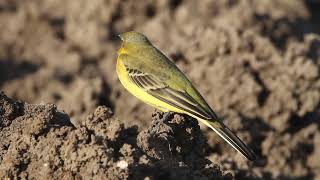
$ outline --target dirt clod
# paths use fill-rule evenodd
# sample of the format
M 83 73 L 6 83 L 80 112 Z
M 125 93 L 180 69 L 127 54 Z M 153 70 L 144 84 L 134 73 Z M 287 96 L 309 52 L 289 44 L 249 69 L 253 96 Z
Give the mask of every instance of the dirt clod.
M 136 127 L 126 127 L 116 119 L 112 117 L 112 113 L 110 109 L 104 106 L 99 106 L 94 113 L 90 114 L 83 123 L 76 127 L 72 125 L 67 115 L 62 116 L 55 106 L 50 104 L 36 105 L 13 101 L 1 92 L 0 99 L 0 104 L 2 108 L 1 122 L 11 122 L 7 125 L 2 123 L 0 138 L 1 145 L 0 154 L 0 178 L 30 178 L 50 179 L 65 178 L 82 178 L 86 177 L 104 179 L 125 179 L 129 178 L 140 179 L 147 178 L 158 179 L 163 177 L 188 179 L 190 175 L 195 178 L 212 179 L 229 179 L 233 177 L 229 174 L 224 175 L 218 166 L 206 159 L 203 150 L 207 145 L 204 137 L 200 132 L 199 126 L 189 123 L 181 116 L 177 116 L 171 121 L 182 133 L 183 127 L 192 128 L 196 132 L 188 135 L 184 140 L 174 137 L 164 140 L 151 138 L 147 131 L 138 132 Z M 23 113 L 12 112 L 13 106 L 17 109 L 23 109 Z M 177 124 L 174 119 L 183 119 Z

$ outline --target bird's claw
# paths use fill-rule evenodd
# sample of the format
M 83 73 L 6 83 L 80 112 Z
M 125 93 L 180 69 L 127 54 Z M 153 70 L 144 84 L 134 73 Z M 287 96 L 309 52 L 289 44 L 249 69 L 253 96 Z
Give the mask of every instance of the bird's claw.
M 171 112 L 167 112 L 165 113 L 164 113 L 162 118 L 157 120 L 156 122 L 156 126 L 152 129 L 151 133 L 153 136 L 157 133 L 159 132 L 160 126 L 161 124 L 165 124 L 170 132 L 173 133 L 173 129 L 168 125 L 167 125 L 163 122 L 167 121 L 172 113 Z

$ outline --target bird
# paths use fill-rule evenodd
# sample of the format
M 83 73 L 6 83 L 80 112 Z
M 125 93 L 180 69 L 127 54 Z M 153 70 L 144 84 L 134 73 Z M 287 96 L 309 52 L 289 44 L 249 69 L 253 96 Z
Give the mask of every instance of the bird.
M 120 34 L 119 36 L 122 42 L 118 52 L 116 67 L 116 71 L 119 79 L 124 88 L 137 98 L 149 105 L 165 113 L 162 118 L 163 121 L 167 119 L 170 113 L 185 114 L 194 118 L 207 126 L 213 130 L 229 144 L 246 158 L 251 161 L 255 160 L 256 156 L 254 152 L 224 124 L 221 120 L 208 104 L 200 93 L 182 71 L 171 60 L 152 44 L 148 38 L 140 32 L 130 31 Z

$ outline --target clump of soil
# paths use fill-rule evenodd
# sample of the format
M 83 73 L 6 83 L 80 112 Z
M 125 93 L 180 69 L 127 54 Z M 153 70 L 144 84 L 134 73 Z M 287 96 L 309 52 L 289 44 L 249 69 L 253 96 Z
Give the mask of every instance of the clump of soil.
M 110 109 L 104 106 L 100 106 L 83 121 L 73 125 L 68 115 L 59 111 L 55 105 L 49 104 L 29 104 L 13 100 L 0 93 L 0 143 L 0 178 L 53 179 L 70 179 L 74 178 L 99 179 L 142 179 L 146 178 L 157 179 L 165 178 L 174 179 L 232 179 L 232 175 L 221 171 L 219 166 L 205 158 L 205 151 L 208 147 L 198 125 L 190 119 L 177 115 L 169 121 L 173 131 L 169 131 L 161 126 L 158 133 L 151 134 L 152 129 L 139 132 L 137 126 L 126 127 L 116 118 L 112 117 L 112 113 Z M 158 120 L 160 113 L 155 113 L 154 119 Z

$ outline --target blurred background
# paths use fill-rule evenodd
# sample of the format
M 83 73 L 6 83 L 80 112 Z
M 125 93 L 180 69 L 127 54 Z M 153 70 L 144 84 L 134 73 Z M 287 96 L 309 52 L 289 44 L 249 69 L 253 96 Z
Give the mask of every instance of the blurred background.
M 258 177 L 276 179 L 280 178 L 293 179 L 320 179 L 320 133 L 319 129 L 320 115 L 320 3 L 316 1 L 284 0 L 207 0 L 200 1 L 184 0 L 144 1 L 112 0 L 29 0 L 25 1 L 11 0 L 0 0 L 0 90 L 10 97 L 32 103 L 53 103 L 77 121 L 81 121 L 99 105 L 106 105 L 114 111 L 115 116 L 127 125 L 138 125 L 141 130 L 150 124 L 153 109 L 137 100 L 124 90 L 117 78 L 115 70 L 116 59 L 120 41 L 116 35 L 127 31 L 134 30 L 143 33 L 184 71 L 216 112 L 225 119 L 225 123 L 256 151 L 261 158 L 253 167 L 209 130 L 203 129 L 213 153 L 208 158 L 215 162 L 219 162 L 225 170 L 234 169 L 236 174 L 245 176 L 249 167 Z

